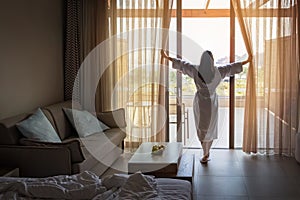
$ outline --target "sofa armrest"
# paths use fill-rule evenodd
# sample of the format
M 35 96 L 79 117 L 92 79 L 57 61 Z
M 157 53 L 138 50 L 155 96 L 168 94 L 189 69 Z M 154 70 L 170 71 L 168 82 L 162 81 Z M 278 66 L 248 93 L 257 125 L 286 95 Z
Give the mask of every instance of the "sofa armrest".
M 66 141 L 61 142 L 63 143 L 59 143 L 45 142 L 33 139 L 25 138 L 21 138 L 19 141 L 21 145 L 30 146 L 49 147 L 58 147 L 65 148 L 69 149 L 69 150 L 71 154 L 71 161 L 72 163 L 76 163 L 84 161 L 85 159 L 81 149 L 80 141 L 79 140 L 75 138 L 69 139 Z
M 7 167 L 14 167 L 19 168 L 20 176 L 33 177 L 43 177 L 56 175 L 63 174 L 72 174 L 71 157 L 70 152 L 67 148 L 55 147 L 36 147 L 28 146 L 6 145 L 0 145 L 0 165 Z
M 113 111 L 109 111 L 105 112 L 97 113 L 97 118 L 111 128 L 124 128 L 128 125 L 126 125 L 125 114 L 125 109 L 121 108 Z

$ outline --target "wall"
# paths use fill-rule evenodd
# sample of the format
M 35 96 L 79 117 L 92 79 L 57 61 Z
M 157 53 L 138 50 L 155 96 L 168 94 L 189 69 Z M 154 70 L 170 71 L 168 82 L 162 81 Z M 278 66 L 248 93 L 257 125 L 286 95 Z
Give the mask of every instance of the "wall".
M 0 119 L 12 116 L 20 113 L 29 111 L 38 107 L 51 104 L 63 100 L 63 0 L 1 0 L 0 11 Z

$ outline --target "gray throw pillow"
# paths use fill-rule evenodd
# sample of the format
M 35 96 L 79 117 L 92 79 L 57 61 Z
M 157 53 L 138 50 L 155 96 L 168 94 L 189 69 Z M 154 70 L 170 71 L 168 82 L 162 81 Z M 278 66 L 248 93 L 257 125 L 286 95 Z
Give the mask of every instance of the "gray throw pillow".
M 107 126 L 96 118 L 96 117 L 87 111 L 82 111 L 74 109 L 63 108 L 63 109 L 69 120 L 75 129 L 76 129 L 79 136 L 80 137 L 86 137 L 92 134 L 105 131 L 106 130 L 110 128 Z
M 20 122 L 16 124 L 17 127 L 24 136 L 28 138 L 46 142 L 56 142 L 60 143 L 62 142 L 55 130 L 49 121 L 40 108 L 37 111 L 27 119 Z

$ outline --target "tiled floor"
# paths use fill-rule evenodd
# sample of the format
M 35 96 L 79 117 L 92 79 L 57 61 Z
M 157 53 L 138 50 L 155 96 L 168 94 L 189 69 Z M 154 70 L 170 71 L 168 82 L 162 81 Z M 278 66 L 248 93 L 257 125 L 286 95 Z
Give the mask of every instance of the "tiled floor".
M 204 165 L 199 162 L 202 151 L 200 150 L 188 150 L 184 153 L 191 153 L 196 155 L 195 170 L 194 176 L 193 193 L 194 199 L 205 200 L 219 200 L 223 199 L 242 200 L 300 200 L 300 165 L 292 158 L 278 156 L 250 155 L 246 154 L 239 150 L 229 150 L 213 149 L 211 152 L 211 159 L 207 165 Z M 130 158 L 130 154 L 124 154 L 114 165 L 115 169 L 108 171 L 107 174 L 123 171 L 126 172 L 127 168 L 127 162 Z
M 236 200 L 249 199 L 253 200 L 260 199 L 266 200 L 268 199 L 281 200 L 290 199 L 300 199 L 300 165 L 292 158 L 277 156 L 253 155 L 248 155 L 239 150 L 211 150 L 211 160 L 207 165 L 203 165 L 198 162 L 195 163 L 194 195 L 195 199 L 238 199 Z M 196 152 L 198 161 L 200 158 L 200 154 Z

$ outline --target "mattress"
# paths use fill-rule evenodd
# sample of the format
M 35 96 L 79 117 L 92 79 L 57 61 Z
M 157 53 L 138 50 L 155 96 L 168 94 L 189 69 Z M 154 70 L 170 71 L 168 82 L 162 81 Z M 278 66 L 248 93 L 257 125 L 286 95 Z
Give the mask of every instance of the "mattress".
M 166 178 L 156 178 L 158 190 L 159 197 L 162 199 L 171 200 L 176 199 L 184 200 L 188 200 L 192 199 L 192 186 L 190 182 L 185 180 L 176 179 Z

